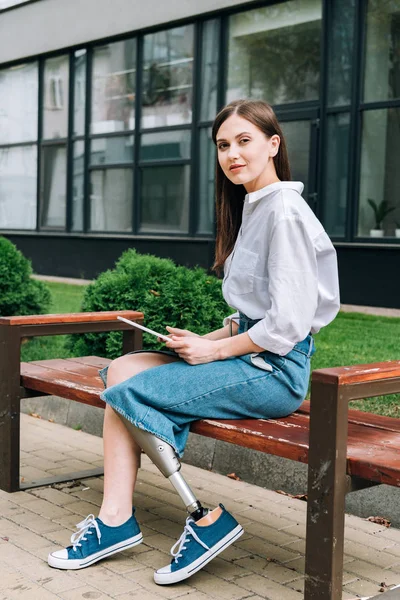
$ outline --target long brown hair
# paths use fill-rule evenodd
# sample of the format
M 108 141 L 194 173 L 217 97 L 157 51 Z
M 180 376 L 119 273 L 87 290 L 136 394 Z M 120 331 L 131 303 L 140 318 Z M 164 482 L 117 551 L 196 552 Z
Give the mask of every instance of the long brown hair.
M 243 205 L 246 191 L 243 185 L 236 185 L 227 178 L 218 162 L 217 157 L 216 166 L 216 206 L 217 228 L 215 259 L 212 269 L 217 272 L 221 272 L 226 259 L 232 251 L 241 225 Z M 243 99 L 231 102 L 218 113 L 214 121 L 212 129 L 212 138 L 215 144 L 217 133 L 224 121 L 231 115 L 236 114 L 252 123 L 257 127 L 269 138 L 277 134 L 280 138 L 280 146 L 277 154 L 273 159 L 277 177 L 282 181 L 289 181 L 291 177 L 286 145 L 281 128 L 272 107 L 264 101 Z

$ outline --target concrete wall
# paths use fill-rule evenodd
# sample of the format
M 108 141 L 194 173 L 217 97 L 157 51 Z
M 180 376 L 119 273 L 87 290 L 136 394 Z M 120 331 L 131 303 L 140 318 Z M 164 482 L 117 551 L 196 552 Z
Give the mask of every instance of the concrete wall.
M 242 4 L 252 4 L 250 0 L 168 0 L 168 2 L 161 0 L 112 0 L 66 0 L 43 0 L 2 13 L 0 20 L 0 62 L 3 63 L 100 39 L 146 28 Z
M 242 480 L 273 490 L 283 490 L 292 494 L 304 494 L 307 489 L 307 466 L 293 461 L 251 450 L 190 433 L 183 462 L 226 475 L 234 471 Z M 55 397 L 28 399 L 22 401 L 22 411 L 26 413 L 36 413 L 47 419 L 51 419 L 58 423 L 82 430 L 95 435 L 102 436 L 103 409 L 97 408 Z M 351 493 L 346 497 L 346 512 L 362 517 L 379 516 L 389 519 L 394 527 L 400 527 L 400 490 L 391 486 L 382 485 Z

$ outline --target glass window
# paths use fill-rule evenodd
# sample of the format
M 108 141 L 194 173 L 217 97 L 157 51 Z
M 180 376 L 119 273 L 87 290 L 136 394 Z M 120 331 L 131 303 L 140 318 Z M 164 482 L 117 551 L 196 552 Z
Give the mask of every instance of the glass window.
M 162 132 L 142 134 L 141 142 L 141 160 L 183 159 L 190 158 L 191 132 L 179 130 L 177 131 L 172 130 Z
M 136 39 L 131 39 L 94 48 L 93 56 L 92 115 L 91 132 L 101 134 L 134 129 L 135 125 Z
M 68 133 L 69 77 L 69 59 L 68 54 L 54 58 L 45 60 L 44 75 L 44 104 L 43 127 L 43 138 L 48 139 L 63 138 L 67 137 Z
M 86 50 L 79 50 L 74 53 L 75 76 L 74 87 L 74 118 L 73 129 L 74 135 L 84 135 L 85 131 L 85 117 L 86 95 Z
M 343 237 L 345 232 L 347 200 L 349 146 L 350 117 L 348 113 L 340 113 L 335 115 L 329 115 L 327 118 L 327 146 L 325 154 L 326 160 L 323 193 L 324 211 L 324 225 L 330 236 L 337 237 Z
M 37 166 L 37 146 L 22 146 L 24 147 L 0 148 L 0 229 L 36 229 Z
M 336 0 L 330 3 L 331 18 L 331 25 L 328 33 L 329 37 L 328 42 L 328 105 L 333 106 L 350 104 L 351 98 L 352 66 L 354 38 L 355 0 Z
M 203 27 L 202 46 L 201 84 L 201 98 L 200 121 L 214 120 L 217 110 L 218 69 L 219 53 L 220 21 L 216 19 L 205 22 Z
M 230 17 L 229 26 L 228 86 L 227 95 L 228 101 L 246 97 L 259 98 L 273 104 L 319 99 L 321 15 L 321 0 L 291 0 L 285 2 L 240 13 Z
M 0 144 L 16 143 L 21 142 L 34 141 L 37 139 L 38 127 L 38 66 L 36 62 L 34 63 L 24 64 L 0 71 Z
M 73 146 L 73 172 L 72 195 L 72 231 L 82 231 L 83 229 L 84 192 L 84 155 L 85 145 L 83 141 L 76 141 Z
M 91 150 L 90 157 L 91 165 L 113 164 L 124 163 L 133 163 L 133 151 L 134 143 L 133 136 L 119 136 L 117 137 L 96 138 L 91 140 Z
M 400 172 L 398 158 L 400 154 L 400 108 L 365 111 L 363 115 L 363 124 L 361 158 L 358 235 L 370 237 L 394 236 L 396 229 L 400 229 Z
M 147 35 L 144 40 L 143 86 L 142 99 L 142 128 L 190 123 L 192 119 L 193 42 L 194 30 L 193 24 Z
M 301 121 L 280 122 L 287 146 L 289 162 L 293 181 L 301 181 L 304 185 L 304 190 L 302 195 L 307 201 L 308 195 L 309 163 L 310 152 L 310 120 Z
M 128 232 L 132 231 L 132 209 L 133 187 L 133 173 L 132 169 L 124 168 L 126 169 L 113 169 L 91 170 L 91 183 L 90 202 L 91 206 L 90 229 L 96 231 Z
M 65 228 L 66 220 L 66 145 L 58 145 L 56 146 L 43 146 L 42 151 L 41 180 L 41 208 L 40 213 L 41 217 L 40 221 L 41 227 L 58 228 Z
M 190 166 L 147 167 L 142 169 L 141 200 L 141 217 L 140 232 L 146 232 L 188 232 L 189 210 Z
M 216 158 L 216 148 L 211 138 L 211 128 L 205 129 L 200 129 L 200 162 L 199 185 L 199 208 L 197 233 L 202 234 L 214 234 L 215 205 L 215 180 Z
M 30 0 L 0 0 L 0 10 L 2 10 L 11 7 L 28 2 Z
M 400 0 L 369 0 L 368 3 L 364 84 L 364 98 L 365 102 L 384 100 L 400 97 Z

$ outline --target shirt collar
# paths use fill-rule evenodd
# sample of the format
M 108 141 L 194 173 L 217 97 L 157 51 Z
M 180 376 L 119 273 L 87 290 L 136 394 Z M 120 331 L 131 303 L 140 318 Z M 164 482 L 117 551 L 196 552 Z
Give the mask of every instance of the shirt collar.
M 304 186 L 302 182 L 286 181 L 278 181 L 253 192 L 246 194 L 245 199 L 245 203 L 251 204 L 257 201 L 271 193 L 281 189 L 292 189 L 296 191 L 300 194 L 303 192 Z

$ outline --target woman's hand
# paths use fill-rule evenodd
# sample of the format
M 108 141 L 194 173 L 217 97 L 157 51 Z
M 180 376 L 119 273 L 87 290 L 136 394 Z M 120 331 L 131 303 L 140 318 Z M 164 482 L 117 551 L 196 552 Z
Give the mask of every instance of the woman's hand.
M 194 333 L 190 331 L 172 327 L 170 326 L 166 326 L 166 328 L 170 333 L 166 336 L 172 339 L 172 335 L 180 337 L 184 336 L 191 337 L 200 337 L 199 335 Z M 162 342 L 166 341 L 161 338 L 157 338 L 157 342 Z
M 190 332 L 187 332 L 188 335 L 178 334 L 172 334 L 170 341 L 166 342 L 167 347 L 175 350 L 179 356 L 189 364 L 194 365 L 208 363 L 219 359 L 219 347 L 217 342 L 206 339 Z M 182 332 L 183 330 L 177 330 Z

